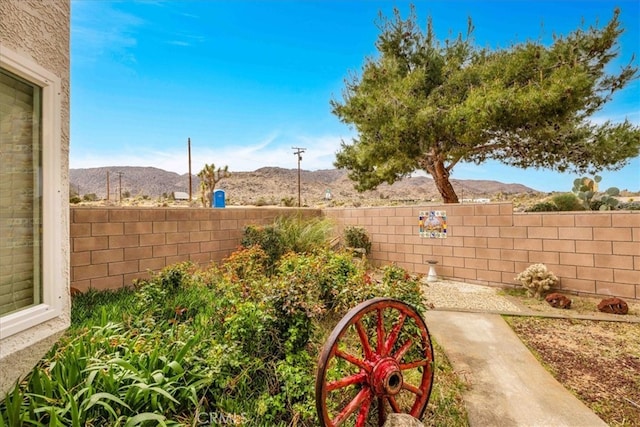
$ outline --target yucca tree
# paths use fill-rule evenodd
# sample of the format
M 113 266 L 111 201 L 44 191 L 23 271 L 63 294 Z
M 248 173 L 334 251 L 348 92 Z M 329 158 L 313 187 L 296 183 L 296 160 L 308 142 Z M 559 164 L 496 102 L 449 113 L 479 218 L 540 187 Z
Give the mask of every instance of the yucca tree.
M 211 165 L 205 163 L 204 167 L 197 175 L 200 179 L 201 200 L 204 207 L 210 207 L 216 185 L 219 181 L 231 175 L 227 165 L 222 168 L 216 168 L 214 163 L 210 164 Z

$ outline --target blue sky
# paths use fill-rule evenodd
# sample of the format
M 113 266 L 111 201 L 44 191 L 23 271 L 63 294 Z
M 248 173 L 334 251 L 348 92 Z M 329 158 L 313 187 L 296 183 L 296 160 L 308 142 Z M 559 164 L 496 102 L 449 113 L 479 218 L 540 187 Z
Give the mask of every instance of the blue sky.
M 375 23 L 379 12 L 391 17 L 394 5 L 406 15 L 410 2 L 364 0 L 284 1 L 158 0 L 138 1 L 72 0 L 71 41 L 71 168 L 110 166 L 152 166 L 180 173 L 188 172 L 187 138 L 191 138 L 192 172 L 197 173 L 206 162 L 229 166 L 231 171 L 251 171 L 264 166 L 298 167 L 292 147 L 306 147 L 301 166 L 306 170 L 330 169 L 342 139 L 349 141 L 355 134 L 330 112 L 330 99 L 341 99 L 344 79 L 350 71 L 359 72 L 365 59 L 376 54 L 374 43 L 379 33 Z M 476 45 L 497 48 L 532 39 L 550 43 L 554 34 L 566 34 L 582 25 L 608 23 L 616 6 L 620 7 L 624 31 L 615 70 L 640 53 L 639 0 L 601 1 L 590 0 L 540 1 L 456 1 L 413 1 L 422 24 L 432 15 L 436 36 L 441 40 L 466 30 L 468 16 L 474 20 Z M 520 170 L 492 162 L 481 165 L 458 164 L 453 171 L 452 179 L 484 179 L 521 183 L 541 191 L 570 191 L 575 175 L 534 169 Z M 628 120 L 640 125 L 640 83 L 637 79 L 593 119 L 599 122 Z M 602 172 L 602 186 L 640 191 L 640 156 L 619 172 Z

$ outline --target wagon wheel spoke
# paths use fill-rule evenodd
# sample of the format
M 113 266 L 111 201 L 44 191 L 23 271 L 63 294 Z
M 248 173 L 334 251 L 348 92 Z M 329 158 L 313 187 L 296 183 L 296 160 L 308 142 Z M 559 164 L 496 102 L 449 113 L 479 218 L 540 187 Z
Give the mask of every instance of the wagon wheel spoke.
M 394 359 L 400 362 L 406 353 L 411 347 L 413 343 L 412 339 L 408 339 L 400 348 L 397 352 L 393 355 Z
M 422 396 L 423 395 L 423 391 L 419 389 L 419 388 L 407 383 L 403 384 L 402 388 L 418 396 Z
M 401 363 L 400 365 L 400 369 L 404 371 L 405 370 L 416 369 L 414 368 L 427 366 L 431 364 L 431 361 L 427 360 L 418 360 L 413 362 L 407 363 Z
M 386 356 L 392 349 L 395 344 L 403 325 L 406 318 L 406 313 L 401 313 L 396 323 L 393 327 L 388 337 L 384 344 L 384 351 L 383 355 Z
M 381 309 L 376 309 L 377 315 L 376 329 L 377 335 L 377 353 L 380 354 L 383 352 L 383 347 L 385 331 L 384 325 L 383 310 Z
M 369 414 L 370 406 L 371 408 L 372 398 L 365 400 L 361 406 L 357 417 L 355 427 L 364 427 L 366 423 Z
M 366 405 L 369 406 L 371 401 L 371 391 L 367 388 L 363 388 L 356 396 L 356 397 L 349 402 L 335 419 L 333 419 L 333 426 L 339 426 L 352 414 L 362 405 Z
M 386 421 L 386 409 L 384 400 L 386 400 L 382 397 L 378 397 L 378 424 L 379 426 L 383 426 L 385 421 Z
M 358 320 L 355 324 L 358 335 L 361 343 L 363 347 L 364 355 L 367 360 L 372 360 L 374 354 L 369 342 L 368 336 L 364 329 L 360 320 Z
M 400 407 L 395 397 L 393 396 L 389 396 L 388 399 L 391 407 L 395 414 L 396 413 L 400 413 L 402 412 Z
M 370 367 L 369 366 L 365 364 L 365 362 L 350 354 L 342 351 L 340 350 L 336 350 L 335 353 L 336 357 L 338 357 L 347 361 L 359 367 L 364 370 L 369 371 Z
M 366 373 L 362 372 L 337 380 L 328 382 L 327 381 L 326 388 L 327 391 L 332 391 L 352 385 L 359 384 L 363 382 L 366 377 Z

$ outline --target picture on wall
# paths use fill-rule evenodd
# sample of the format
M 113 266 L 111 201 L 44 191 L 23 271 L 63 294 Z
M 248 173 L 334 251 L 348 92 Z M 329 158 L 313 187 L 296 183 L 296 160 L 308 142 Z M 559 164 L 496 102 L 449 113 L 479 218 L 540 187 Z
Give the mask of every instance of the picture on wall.
M 433 211 L 420 211 L 418 219 L 420 237 L 429 238 L 447 238 L 447 220 L 446 211 L 442 210 L 435 210 Z

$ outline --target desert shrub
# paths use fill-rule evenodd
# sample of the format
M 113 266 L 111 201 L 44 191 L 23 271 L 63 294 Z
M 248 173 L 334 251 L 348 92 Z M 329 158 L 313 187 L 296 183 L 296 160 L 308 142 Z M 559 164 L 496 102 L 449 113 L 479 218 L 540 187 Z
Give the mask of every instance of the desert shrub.
M 71 196 L 69 202 L 72 204 L 77 204 L 81 202 L 82 200 L 79 196 L 75 195 L 73 196 Z
M 625 203 L 621 203 L 618 207 L 619 210 L 640 210 L 640 202 L 636 201 L 630 201 Z
M 281 199 L 281 204 L 286 207 L 293 207 L 296 205 L 296 201 L 295 200 L 293 197 L 285 197 Z
M 542 202 L 537 203 L 530 207 L 525 210 L 525 212 L 550 212 L 557 211 L 560 209 L 554 203 L 546 201 Z
M 348 247 L 355 248 L 359 248 L 364 249 L 366 255 L 371 253 L 371 242 L 366 230 L 361 227 L 351 226 L 347 226 L 344 230 L 344 237 L 345 243 Z
M 297 216 L 282 216 L 275 219 L 274 226 L 282 235 L 284 244 L 288 251 L 292 251 L 298 253 L 308 253 L 317 251 L 325 248 L 328 242 L 328 237 L 332 229 L 332 224 L 330 220 L 319 218 L 313 218 L 304 220 Z
M 264 250 L 268 257 L 267 268 L 268 273 L 273 273 L 277 262 L 285 253 L 290 251 L 298 253 L 312 252 L 326 248 L 332 225 L 329 220 L 313 218 L 308 220 L 303 220 L 298 217 L 277 217 L 273 224 L 265 226 L 256 226 L 252 225 L 245 228 L 242 240 L 242 246 L 247 247 L 258 245 Z
M 227 258 L 223 260 L 223 269 L 231 281 L 248 282 L 259 279 L 265 275 L 270 261 L 269 255 L 265 252 L 261 245 L 251 245 L 248 247 L 243 247 L 235 251 Z
M 246 227 L 245 227 L 241 243 L 243 247 L 259 246 L 267 254 L 267 262 L 266 267 L 269 274 L 273 273 L 277 262 L 284 254 L 287 249 L 285 246 L 281 233 L 274 226 L 257 226 L 251 225 Z
M 86 201 L 97 201 L 98 199 L 97 195 L 94 193 L 88 193 L 83 196 L 83 200 Z
M 553 286 L 558 283 L 558 278 L 551 272 L 547 268 L 545 264 L 533 264 L 517 275 L 516 280 L 518 280 L 526 290 L 529 297 L 533 297 L 534 296 L 539 299 Z
M 552 197 L 552 203 L 556 205 L 559 211 L 575 211 L 584 210 L 584 207 L 580 200 L 574 193 L 563 193 L 561 194 L 557 194 Z

